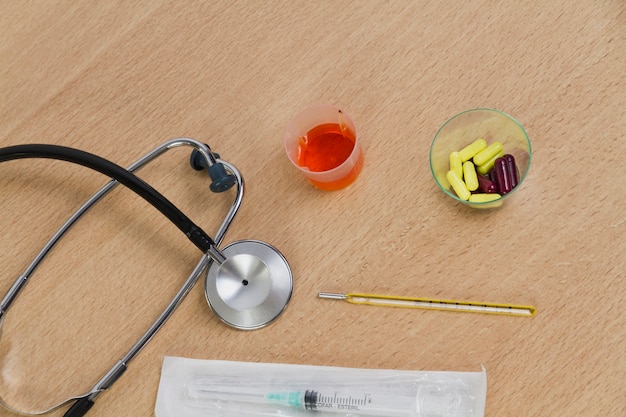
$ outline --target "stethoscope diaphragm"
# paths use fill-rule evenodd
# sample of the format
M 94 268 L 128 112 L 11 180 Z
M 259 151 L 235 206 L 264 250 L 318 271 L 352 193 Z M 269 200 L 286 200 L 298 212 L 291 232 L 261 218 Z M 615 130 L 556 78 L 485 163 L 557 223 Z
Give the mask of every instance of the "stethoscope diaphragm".
M 230 326 L 244 330 L 251 330 L 263 327 L 271 323 L 279 317 L 286 307 L 291 297 L 293 286 L 293 279 L 291 270 L 284 256 L 274 247 L 264 242 L 253 240 L 242 240 L 231 243 L 221 250 L 227 260 L 221 264 L 213 262 L 208 269 L 205 279 L 205 295 L 212 310 L 220 319 Z

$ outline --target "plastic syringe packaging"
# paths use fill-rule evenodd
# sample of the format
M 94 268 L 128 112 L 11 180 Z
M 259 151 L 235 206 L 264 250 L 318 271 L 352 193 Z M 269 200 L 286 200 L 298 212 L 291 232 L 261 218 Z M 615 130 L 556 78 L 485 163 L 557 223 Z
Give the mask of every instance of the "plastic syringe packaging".
M 156 417 L 285 417 L 289 416 L 336 417 L 372 416 L 387 417 L 484 417 L 486 394 L 486 374 L 484 369 L 480 372 L 424 371 L 364 369 L 334 367 L 203 360 L 172 357 L 164 357 L 155 411 Z

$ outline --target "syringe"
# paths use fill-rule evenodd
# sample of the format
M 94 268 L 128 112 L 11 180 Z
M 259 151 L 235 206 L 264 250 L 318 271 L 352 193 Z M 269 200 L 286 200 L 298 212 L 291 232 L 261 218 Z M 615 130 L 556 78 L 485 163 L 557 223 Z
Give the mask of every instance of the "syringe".
M 275 405 L 315 412 L 320 411 L 369 416 L 412 417 L 419 415 L 417 411 L 417 400 L 416 395 L 395 395 L 370 393 L 365 391 L 350 391 L 320 390 L 310 389 L 294 391 L 279 391 L 265 392 L 252 389 L 244 390 L 231 387 L 223 387 L 212 389 L 200 386 L 192 387 L 187 390 L 187 398 L 197 406 L 208 406 L 219 407 L 221 402 L 227 402 L 246 403 L 260 405 Z
M 362 415 L 409 416 L 414 416 L 416 407 L 416 397 L 389 395 L 375 395 L 365 392 L 357 392 L 319 391 L 310 389 L 303 391 L 282 392 L 267 394 L 266 399 L 270 402 L 280 405 L 287 405 L 301 409 L 316 411 L 325 411 L 346 413 Z

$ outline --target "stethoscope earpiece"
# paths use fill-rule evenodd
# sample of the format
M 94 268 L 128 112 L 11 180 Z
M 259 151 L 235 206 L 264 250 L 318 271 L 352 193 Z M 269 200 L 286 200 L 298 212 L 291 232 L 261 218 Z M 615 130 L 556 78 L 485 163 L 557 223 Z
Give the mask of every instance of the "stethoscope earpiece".
M 228 190 L 238 183 L 235 176 L 227 172 L 223 164 L 217 161 L 210 163 L 207 161 L 200 151 L 194 149 L 191 154 L 190 159 L 190 166 L 197 171 L 202 171 L 208 168 L 208 173 L 212 181 L 210 187 L 211 191 L 216 193 L 223 192 Z M 218 154 L 213 153 L 212 156 L 216 158 L 220 158 Z
M 190 165 L 193 170 L 200 171 L 205 170 L 208 166 L 206 160 L 202 154 L 198 149 L 193 149 L 190 156 Z M 216 159 L 220 157 L 217 153 L 213 153 L 213 155 Z
M 223 164 L 217 163 L 208 167 L 208 172 L 212 182 L 210 186 L 210 190 L 217 193 L 226 191 L 233 187 L 237 183 L 237 179 L 234 175 L 227 173 L 227 172 Z

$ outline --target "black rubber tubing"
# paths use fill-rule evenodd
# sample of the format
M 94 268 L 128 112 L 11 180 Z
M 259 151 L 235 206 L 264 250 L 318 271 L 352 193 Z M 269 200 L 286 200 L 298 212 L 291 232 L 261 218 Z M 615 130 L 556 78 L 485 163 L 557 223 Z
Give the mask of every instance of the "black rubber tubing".
M 174 224 L 205 254 L 215 244 L 213 239 L 194 223 L 171 202 L 147 183 L 126 169 L 108 160 L 93 154 L 73 148 L 63 146 L 46 144 L 26 144 L 0 148 L 0 162 L 21 159 L 39 158 L 60 160 L 80 165 L 99 172 L 119 182 L 140 196 L 158 210 Z
M 86 397 L 84 397 L 77 400 L 64 415 L 64 417 L 82 417 L 94 406 L 94 401 Z

